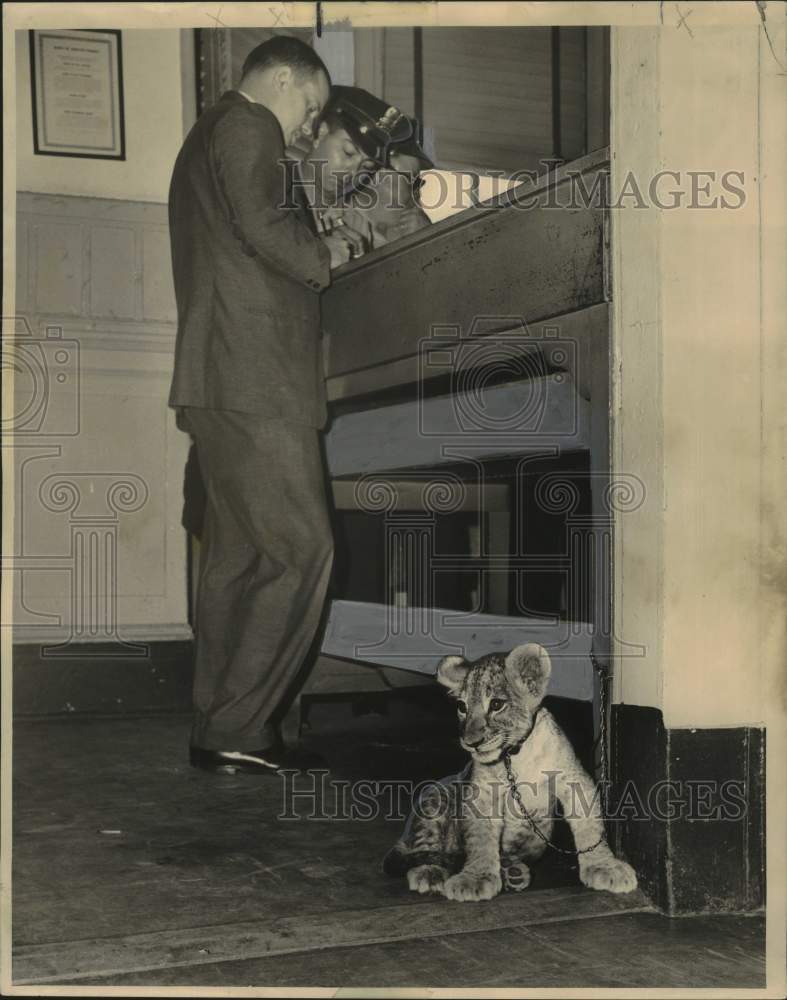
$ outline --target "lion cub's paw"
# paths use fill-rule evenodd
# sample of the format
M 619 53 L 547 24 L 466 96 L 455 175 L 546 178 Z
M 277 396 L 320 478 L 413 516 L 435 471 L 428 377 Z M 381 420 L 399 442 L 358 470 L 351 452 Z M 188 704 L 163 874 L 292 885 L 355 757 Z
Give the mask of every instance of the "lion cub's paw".
M 460 901 L 478 901 L 491 899 L 501 891 L 502 881 L 499 872 L 478 874 L 461 872 L 446 880 L 441 891 L 449 899 Z
M 580 866 L 580 880 L 586 886 L 595 890 L 603 890 L 615 893 L 626 893 L 637 889 L 637 877 L 632 867 L 627 863 L 614 857 L 589 864 L 585 867 Z
M 408 871 L 407 876 L 408 884 L 410 889 L 419 893 L 440 892 L 448 876 L 448 872 L 442 866 L 429 864 L 416 867 Z

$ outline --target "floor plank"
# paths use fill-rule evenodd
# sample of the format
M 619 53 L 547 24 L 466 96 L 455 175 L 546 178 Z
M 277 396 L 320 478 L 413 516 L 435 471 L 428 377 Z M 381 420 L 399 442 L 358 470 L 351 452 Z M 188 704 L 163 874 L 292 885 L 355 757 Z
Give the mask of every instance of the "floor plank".
M 761 988 L 765 986 L 763 947 L 764 920 L 760 917 L 700 917 L 671 920 L 660 915 L 643 913 L 553 924 L 540 933 L 534 927 L 501 929 L 468 935 L 447 935 L 293 955 L 82 980 L 80 985 L 203 986 L 343 987 L 370 990 L 382 987 L 417 988 L 624 988 Z
M 170 969 L 176 967 L 338 948 L 433 937 L 452 933 L 469 934 L 511 927 L 541 926 L 566 919 L 573 921 L 652 909 L 640 892 L 621 895 L 588 892 L 579 886 L 517 895 L 503 895 L 484 905 L 468 906 L 411 894 L 402 903 L 361 909 L 339 909 L 331 913 L 305 914 L 277 919 L 220 924 L 142 934 L 21 946 L 14 950 L 14 976 L 17 984 L 54 982 L 59 983 L 122 972 Z

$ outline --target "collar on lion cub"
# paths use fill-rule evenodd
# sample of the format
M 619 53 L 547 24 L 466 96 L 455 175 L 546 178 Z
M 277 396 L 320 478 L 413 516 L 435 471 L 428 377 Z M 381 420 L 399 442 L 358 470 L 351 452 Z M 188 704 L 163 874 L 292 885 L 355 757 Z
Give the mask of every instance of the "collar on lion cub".
M 460 742 L 478 764 L 487 765 L 499 763 L 504 756 L 516 754 L 533 731 L 540 706 L 546 692 L 551 672 L 551 661 L 545 648 L 537 643 L 528 643 L 517 647 L 507 654 L 489 654 L 472 663 L 459 656 L 447 656 L 438 664 L 437 679 L 456 702 L 460 729 Z

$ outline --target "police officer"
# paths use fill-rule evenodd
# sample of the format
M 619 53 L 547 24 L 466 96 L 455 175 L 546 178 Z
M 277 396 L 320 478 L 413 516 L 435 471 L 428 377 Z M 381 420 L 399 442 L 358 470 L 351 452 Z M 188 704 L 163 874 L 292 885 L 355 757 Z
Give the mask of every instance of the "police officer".
M 321 232 L 328 235 L 343 225 L 362 236 L 364 250 L 368 251 L 428 225 L 430 221 L 416 201 L 420 171 L 434 166 L 418 141 L 419 123 L 391 105 L 358 87 L 333 86 L 329 100 L 315 124 L 313 146 L 301 154 L 300 173 Z

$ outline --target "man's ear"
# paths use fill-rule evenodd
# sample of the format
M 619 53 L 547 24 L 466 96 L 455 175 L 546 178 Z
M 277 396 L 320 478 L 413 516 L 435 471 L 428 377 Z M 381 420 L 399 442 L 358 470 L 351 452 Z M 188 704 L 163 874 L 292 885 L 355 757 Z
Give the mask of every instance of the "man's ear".
M 508 654 L 505 661 L 505 670 L 510 680 L 515 684 L 525 688 L 529 700 L 536 704 L 540 703 L 546 692 L 551 671 L 551 660 L 544 647 L 536 643 L 528 643 L 517 647 Z
M 438 665 L 436 678 L 439 683 L 448 689 L 449 694 L 457 696 L 471 667 L 464 658 L 454 655 L 450 655 L 443 658 Z
M 293 83 L 294 75 L 292 68 L 287 65 L 279 65 L 274 68 L 272 76 L 272 80 L 277 91 L 282 91 Z

